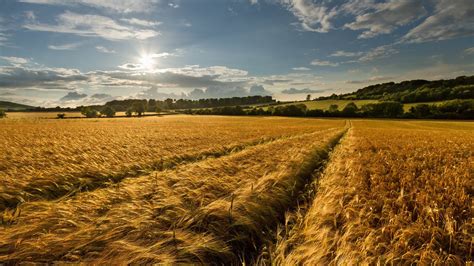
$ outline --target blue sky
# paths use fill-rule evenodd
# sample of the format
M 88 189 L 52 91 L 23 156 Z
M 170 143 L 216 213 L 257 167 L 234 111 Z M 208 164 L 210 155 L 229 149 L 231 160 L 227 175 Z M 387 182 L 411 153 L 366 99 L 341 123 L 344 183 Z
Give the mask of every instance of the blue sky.
M 368 0 L 331 1 L 327 0 L 119 0 L 0 0 L 0 99 L 35 105 L 50 106 L 71 106 L 100 103 L 114 99 L 139 98 L 183 98 L 224 97 L 254 95 L 271 95 L 280 100 L 304 99 L 309 92 L 313 97 L 352 91 L 370 84 L 411 79 L 434 79 L 449 78 L 474 74 L 474 6 L 470 0 L 388 0 L 384 1 Z

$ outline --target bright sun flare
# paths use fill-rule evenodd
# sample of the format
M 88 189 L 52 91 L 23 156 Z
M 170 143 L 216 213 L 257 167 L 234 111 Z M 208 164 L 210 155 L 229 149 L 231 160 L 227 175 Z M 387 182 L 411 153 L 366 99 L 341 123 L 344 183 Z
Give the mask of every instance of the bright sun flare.
M 153 56 L 149 54 L 145 54 L 140 57 L 139 61 L 143 68 L 148 69 L 152 69 L 155 63 Z

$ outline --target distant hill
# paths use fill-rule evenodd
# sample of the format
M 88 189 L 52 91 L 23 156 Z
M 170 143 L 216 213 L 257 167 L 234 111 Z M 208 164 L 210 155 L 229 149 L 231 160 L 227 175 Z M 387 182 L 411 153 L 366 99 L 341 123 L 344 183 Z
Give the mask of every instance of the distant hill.
M 425 80 L 417 80 L 405 81 L 398 83 L 391 82 L 387 83 L 373 85 L 363 88 L 351 93 L 339 95 L 334 95 L 327 97 L 321 97 L 318 99 L 337 99 L 344 100 L 342 99 L 392 101 L 397 101 L 403 103 L 428 102 L 440 101 L 456 99 L 474 99 L 474 76 L 461 76 L 454 79 L 429 81 Z
M 24 110 L 31 109 L 35 108 L 35 107 L 27 105 L 15 103 L 7 101 L 0 101 L 0 109 L 9 110 L 19 111 Z

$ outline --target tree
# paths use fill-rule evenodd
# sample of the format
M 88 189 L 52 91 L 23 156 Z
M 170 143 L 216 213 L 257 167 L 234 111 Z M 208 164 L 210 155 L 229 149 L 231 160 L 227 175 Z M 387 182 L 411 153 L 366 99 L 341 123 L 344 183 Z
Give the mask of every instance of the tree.
M 135 102 L 132 107 L 134 112 L 139 116 L 142 116 L 145 111 L 146 111 L 146 107 L 144 103 L 142 102 Z
M 58 113 L 57 116 L 58 119 L 64 119 L 65 117 L 65 113 Z
M 132 108 L 128 108 L 125 112 L 125 114 L 127 117 L 131 117 L 133 113 L 133 109 Z
M 348 116 L 355 116 L 358 110 L 358 109 L 357 105 L 353 102 L 351 102 L 347 104 L 342 111 L 342 114 Z
M 114 117 L 116 113 L 114 109 L 110 106 L 106 106 L 101 110 L 101 114 L 106 116 L 107 117 Z
M 308 94 L 306 98 L 307 101 L 310 101 L 311 99 L 311 94 Z
M 6 110 L 0 109 L 0 118 L 5 118 L 7 115 L 5 111 Z
M 161 113 L 162 111 L 163 110 L 159 107 L 156 107 L 155 112 L 157 113 Z
M 370 117 L 381 117 L 394 118 L 403 115 L 404 110 L 403 109 L 403 104 L 402 104 L 398 102 L 389 101 L 385 101 L 387 102 L 383 102 L 363 105 L 361 110 L 364 115 Z
M 333 113 L 337 112 L 339 107 L 338 106 L 337 104 L 331 104 L 329 107 L 328 111 L 332 113 Z
M 83 107 L 81 110 L 81 114 L 87 117 L 88 118 L 93 118 L 98 117 L 99 114 L 98 113 L 96 110 L 92 109 L 89 107 Z

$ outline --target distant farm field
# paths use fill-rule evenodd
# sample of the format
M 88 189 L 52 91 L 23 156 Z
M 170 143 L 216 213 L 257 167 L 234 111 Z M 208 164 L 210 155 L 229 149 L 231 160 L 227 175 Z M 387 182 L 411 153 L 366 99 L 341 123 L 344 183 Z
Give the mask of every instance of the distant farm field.
M 474 122 L 321 119 L 272 117 L 234 117 L 173 115 L 160 117 L 58 120 L 54 119 L 34 119 L 26 115 L 21 119 L 12 116 L 0 120 L 0 260 L 8 264 L 24 262 L 51 263 L 137 264 L 236 264 L 247 263 L 297 265 L 416 263 L 455 264 L 472 261 L 472 219 L 474 143 Z
M 356 104 L 359 108 L 364 105 L 374 103 L 379 103 L 379 100 L 315 100 L 313 101 L 304 101 L 292 103 L 284 103 L 272 106 L 281 106 L 299 104 L 304 104 L 310 110 L 318 109 L 323 110 L 329 110 L 330 105 L 337 105 L 340 112 L 347 104 L 352 102 Z M 436 102 L 431 102 L 409 103 L 403 104 L 404 111 L 407 112 L 409 111 L 411 107 L 420 104 L 433 104 L 437 105 L 447 101 L 440 101 Z M 264 107 L 264 109 L 268 109 L 268 107 Z

